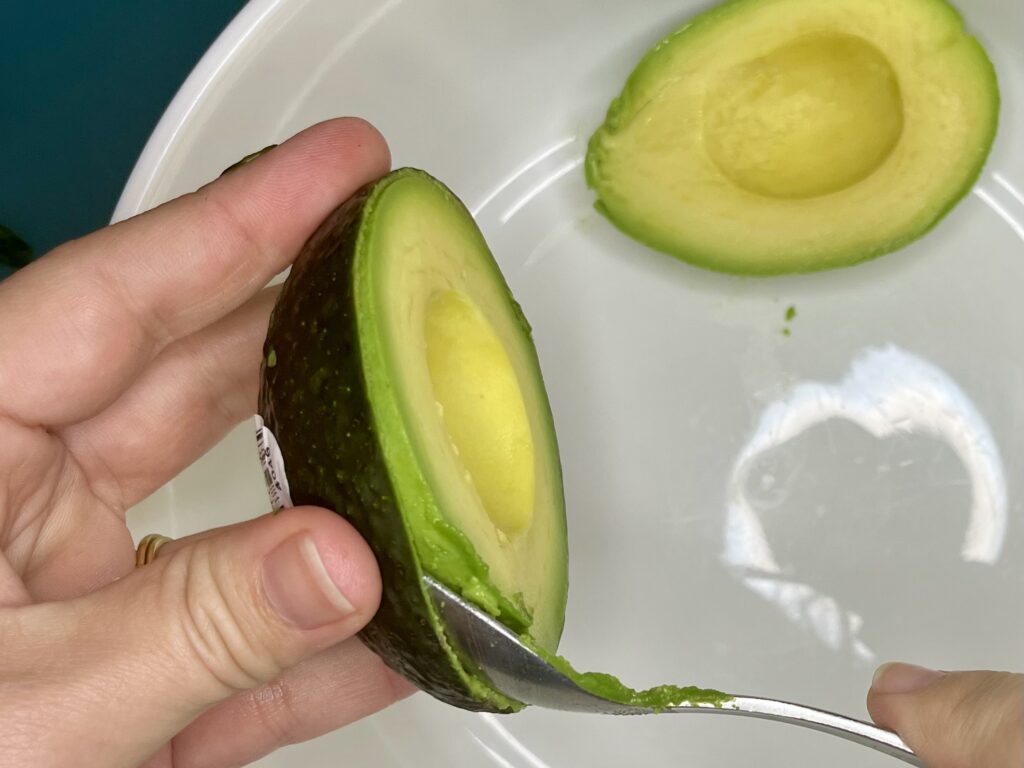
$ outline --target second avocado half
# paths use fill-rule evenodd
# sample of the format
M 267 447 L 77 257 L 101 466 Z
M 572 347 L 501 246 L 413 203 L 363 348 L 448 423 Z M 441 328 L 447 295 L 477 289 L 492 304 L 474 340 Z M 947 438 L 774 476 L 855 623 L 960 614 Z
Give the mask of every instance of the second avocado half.
M 711 270 L 749 274 L 807 272 L 849 265 L 891 252 L 928 232 L 969 190 L 981 172 L 995 135 L 1000 106 L 996 73 L 980 43 L 965 30 L 962 18 L 945 0 L 731 0 L 691 20 L 648 52 L 630 76 L 589 145 L 585 171 L 599 208 L 621 230 L 656 249 Z

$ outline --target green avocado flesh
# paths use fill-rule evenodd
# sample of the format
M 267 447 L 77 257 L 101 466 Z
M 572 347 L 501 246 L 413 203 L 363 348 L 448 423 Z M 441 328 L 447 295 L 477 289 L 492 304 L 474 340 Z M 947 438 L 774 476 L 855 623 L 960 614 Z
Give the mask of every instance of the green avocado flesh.
M 555 653 L 562 630 L 567 593 L 567 542 L 560 464 L 552 418 L 529 327 L 470 214 L 446 187 L 422 171 L 402 168 L 363 189 L 330 216 L 307 243 L 295 263 L 272 313 L 264 350 L 259 412 L 280 450 L 292 502 L 332 508 L 353 523 L 373 549 L 379 563 L 384 590 L 379 611 L 363 632 L 364 642 L 394 668 L 433 696 L 465 709 L 511 713 L 523 705 L 503 695 L 449 642 L 442 620 L 422 583 L 427 573 L 490 613 L 586 688 L 624 703 L 660 709 L 682 701 L 719 705 L 729 697 L 714 691 L 665 687 L 637 693 L 607 675 L 577 673 Z
M 617 678 L 607 673 L 593 672 L 579 672 L 564 658 L 550 653 L 539 647 L 527 635 L 522 640 L 553 666 L 576 683 L 580 687 L 593 694 L 627 706 L 651 709 L 658 713 L 675 706 L 689 705 L 706 706 L 720 708 L 733 701 L 734 697 L 720 691 L 692 686 L 661 685 L 640 691 L 627 687 Z
M 968 192 L 982 169 L 995 135 L 1000 106 L 996 73 L 980 43 L 966 32 L 960 15 L 943 0 L 732 0 L 693 19 L 650 50 L 637 66 L 588 145 L 586 179 L 598 196 L 597 206 L 617 227 L 641 242 L 686 261 L 715 270 L 751 274 L 806 272 L 845 266 L 890 252 L 925 234 Z

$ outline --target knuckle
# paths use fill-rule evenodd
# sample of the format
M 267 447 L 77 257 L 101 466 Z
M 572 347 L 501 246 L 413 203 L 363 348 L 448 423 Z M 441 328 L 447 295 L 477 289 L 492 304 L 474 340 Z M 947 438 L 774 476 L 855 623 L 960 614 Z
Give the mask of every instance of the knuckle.
M 259 726 L 261 731 L 271 744 L 271 749 L 277 749 L 288 745 L 297 741 L 295 734 L 299 722 L 294 693 L 286 681 L 278 679 L 248 693 L 248 709 Z
M 206 541 L 201 541 L 192 546 L 174 554 L 168 567 L 179 571 L 171 581 L 177 582 L 179 633 L 185 652 L 195 662 L 195 666 L 226 694 L 253 688 L 275 677 L 282 669 L 275 652 L 273 634 L 252 608 L 249 595 L 240 592 L 224 568 L 219 567 L 213 547 Z
M 130 322 L 130 313 L 118 296 L 111 296 L 112 288 L 91 276 L 83 279 L 83 284 L 75 290 L 61 286 L 55 292 L 55 298 L 60 300 L 61 306 L 52 330 L 60 342 L 61 356 L 53 362 L 65 371 L 100 370 L 123 357 L 117 354 L 124 346 L 141 347 L 149 340 L 142 337 L 139 327 Z
M 254 195 L 241 203 L 235 195 L 228 193 L 221 187 L 215 184 L 193 194 L 196 202 L 196 218 L 203 231 L 217 237 L 219 247 L 207 249 L 204 269 L 213 279 L 229 281 L 242 275 L 247 283 L 261 286 L 266 280 L 259 266 L 267 267 L 275 262 L 275 253 L 265 243 L 257 231 L 258 223 L 264 212 L 260 210 L 261 200 Z M 239 253 L 248 254 L 248 259 L 236 258 Z

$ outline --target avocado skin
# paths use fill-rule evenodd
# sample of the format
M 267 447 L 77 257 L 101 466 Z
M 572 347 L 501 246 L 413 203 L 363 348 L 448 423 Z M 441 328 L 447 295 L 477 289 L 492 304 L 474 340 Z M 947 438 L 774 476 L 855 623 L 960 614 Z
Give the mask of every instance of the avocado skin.
M 277 144 L 272 144 L 245 156 L 225 169 L 220 175 L 223 176 L 259 158 L 278 146 Z
M 354 302 L 352 271 L 364 208 L 379 180 L 361 189 L 324 221 L 300 252 L 271 316 L 264 350 L 258 411 L 279 442 L 294 505 L 315 505 L 334 510 L 352 524 L 368 542 L 378 561 L 383 587 L 380 609 L 359 637 L 394 670 L 433 696 L 453 706 L 473 711 L 508 712 L 518 707 L 503 707 L 472 695 L 465 676 L 475 674 L 466 658 L 454 659 L 421 581 L 421 573 L 375 433 L 361 365 Z M 274 366 L 266 363 L 273 350 Z
M 32 248 L 20 237 L 7 227 L 0 225 L 0 265 L 9 267 L 15 270 L 28 265 L 32 261 L 33 255 Z

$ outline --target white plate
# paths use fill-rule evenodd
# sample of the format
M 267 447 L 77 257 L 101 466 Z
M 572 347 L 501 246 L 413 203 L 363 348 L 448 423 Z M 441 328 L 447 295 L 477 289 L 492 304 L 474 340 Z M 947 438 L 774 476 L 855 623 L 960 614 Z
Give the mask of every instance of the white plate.
M 690 0 L 520 0 L 514 3 L 474 0 L 258 0 L 247 6 L 196 69 L 168 110 L 134 171 L 115 215 L 120 219 L 201 185 L 244 154 L 329 116 L 357 113 L 375 122 L 390 140 L 396 164 L 422 166 L 449 184 L 473 209 L 535 331 L 562 447 L 569 515 L 572 583 L 563 651 L 582 667 L 614 671 L 636 686 L 673 681 L 786 698 L 864 716 L 863 696 L 875 663 L 895 657 L 945 667 L 1024 668 L 1024 485 L 1024 144 L 1024 47 L 1024 4 L 995 0 L 962 3 L 996 63 L 1005 97 L 999 140 L 979 186 L 935 232 L 902 252 L 853 269 L 803 277 L 745 280 L 702 272 L 629 241 L 594 212 L 580 169 L 586 141 L 641 52 L 707 3 Z M 463 713 L 421 695 L 345 730 L 266 759 L 262 766 L 697 766 L 889 766 L 893 763 L 838 740 L 773 724 L 705 717 L 606 719 L 537 711 L 504 718 Z M 247 426 L 133 513 L 135 532 L 158 530 L 177 535 L 259 514 L 268 507 Z M 790 337 L 781 334 L 788 306 L 798 308 Z

